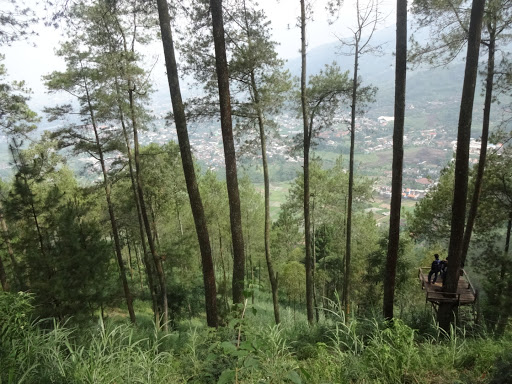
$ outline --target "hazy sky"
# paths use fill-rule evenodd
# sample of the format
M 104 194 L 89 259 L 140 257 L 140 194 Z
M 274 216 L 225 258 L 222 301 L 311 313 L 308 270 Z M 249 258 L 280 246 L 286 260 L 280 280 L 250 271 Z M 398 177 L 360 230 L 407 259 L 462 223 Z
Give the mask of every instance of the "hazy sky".
M 49 96 L 45 94 L 45 89 L 41 81 L 41 76 L 56 70 L 63 69 L 63 62 L 54 55 L 54 49 L 62 39 L 58 31 L 40 25 L 37 29 L 39 36 L 35 36 L 28 42 L 16 42 L 10 47 L 2 47 L 1 51 L 6 57 L 5 62 L 11 79 L 24 80 L 34 93 L 33 100 L 43 100 Z M 300 15 L 300 0 L 260 0 L 259 5 L 264 9 L 272 24 L 274 40 L 280 43 L 278 51 L 282 58 L 287 59 L 299 56 L 300 42 L 300 31 L 297 26 L 297 22 Z M 355 17 L 355 0 L 346 0 L 337 22 L 330 26 L 327 21 L 328 15 L 325 9 L 326 0 L 312 0 L 313 20 L 309 22 L 307 29 L 308 49 L 337 40 L 337 36 L 345 36 L 349 34 L 348 26 L 354 25 Z M 395 14 L 395 0 L 382 0 L 380 8 L 387 17 L 381 27 L 388 26 L 394 22 Z M 152 49 L 154 55 L 158 60 L 154 76 L 157 80 L 164 77 L 164 61 L 160 42 L 155 42 Z

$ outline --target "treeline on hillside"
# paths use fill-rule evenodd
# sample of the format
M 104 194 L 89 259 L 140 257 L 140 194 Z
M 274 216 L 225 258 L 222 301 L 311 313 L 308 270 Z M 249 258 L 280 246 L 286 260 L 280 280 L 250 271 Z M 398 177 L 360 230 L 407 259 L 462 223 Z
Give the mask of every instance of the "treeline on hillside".
M 353 70 L 344 72 L 335 62 L 307 78 L 306 28 L 312 21 L 310 3 L 301 0 L 300 22 L 302 65 L 301 80 L 292 80 L 277 52 L 264 11 L 249 1 L 186 2 L 170 9 L 167 1 L 98 1 L 91 2 L 73 1 L 53 6 L 53 21 L 67 36 L 57 51 L 66 66 L 43 77 L 49 92 L 69 95 L 68 103 L 45 108 L 46 119 L 59 122 L 59 128 L 34 141 L 30 138 L 38 118 L 28 107 L 22 83 L 6 84 L 2 68 L 1 121 L 3 132 L 9 137 L 14 177 L 1 183 L 1 225 L 3 245 L 0 261 L 0 278 L 3 290 L 33 292 L 38 317 L 85 320 L 121 310 L 134 324 L 141 314 L 134 301 L 150 302 L 154 323 L 166 330 L 180 319 L 205 315 L 208 327 L 229 324 L 230 312 L 242 313 L 256 290 L 270 294 L 275 324 L 281 323 L 281 306 L 305 312 L 310 326 L 325 316 L 333 302 L 347 315 L 363 316 L 377 311 L 390 321 L 416 304 L 411 267 L 428 261 L 433 250 L 450 257 L 445 293 L 455 295 L 462 265 L 471 263 L 468 252 L 485 265 L 480 268 L 488 301 L 484 319 L 500 335 L 509 325 L 512 284 L 509 249 L 511 227 L 510 204 L 510 145 L 505 132 L 493 140 L 502 144 L 498 153 L 486 158 L 491 104 L 498 99 L 492 85 L 500 83 L 500 93 L 510 93 L 510 69 L 506 56 L 495 66 L 495 54 L 507 42 L 511 11 L 507 2 L 475 0 L 456 9 L 442 2 L 434 7 L 419 0 L 412 5 L 420 27 L 431 28 L 436 39 L 425 47 L 417 44 L 407 53 L 407 2 L 397 2 L 397 49 L 392 200 L 389 228 L 379 229 L 368 209 L 373 182 L 359 176 L 354 157 L 357 120 L 374 100 L 377 88 L 364 83 L 358 72 L 361 57 L 375 50 L 370 38 L 382 20 L 377 1 L 357 5 L 353 36 L 340 42 L 352 48 Z M 417 207 L 404 232 L 401 213 L 406 61 L 438 65 L 468 47 L 453 180 L 442 181 Z M 268 144 L 279 137 L 277 118 L 284 107 L 294 109 L 303 122 L 303 133 L 295 137 L 289 151 L 304 157 L 302 172 L 294 179 L 276 222 L 272 222 Z M 149 82 L 150 66 L 141 52 L 156 34 L 162 40 L 172 108 L 171 124 L 177 130 L 178 144 L 139 146 L 140 131 L 151 128 L 149 97 L 154 85 Z M 219 119 L 226 167 L 224 176 L 197 168 L 190 146 L 187 123 L 204 119 Z M 486 93 L 480 159 L 473 178 L 469 178 L 469 141 L 480 46 L 486 49 Z M 333 127 L 341 115 L 349 116 L 348 170 L 340 159 L 327 170 L 313 152 L 322 132 Z M 262 164 L 263 194 L 238 173 L 237 159 L 242 154 Z M 13 26 L 13 36 L 2 26 L 1 43 L 24 37 L 18 32 L 30 24 L 29 10 L 17 9 L 7 14 L 6 25 Z M 85 160 L 96 181 L 83 186 L 65 165 L 66 156 Z M 203 90 L 202 96 L 184 102 L 181 96 L 180 75 L 191 75 Z M 438 321 L 448 333 L 459 305 L 453 300 L 439 303 Z M 329 2 L 334 15 L 340 4 Z
M 47 318 L 85 320 L 109 313 L 111 308 L 126 307 L 123 289 L 115 254 L 111 225 L 102 185 L 81 185 L 49 142 L 40 142 L 26 150 L 13 151 L 16 174 L 12 181 L 1 184 L 3 238 L 6 245 L 2 257 L 6 271 L 6 291 L 28 290 L 33 293 L 38 317 Z M 171 321 L 200 316 L 204 310 L 203 302 L 204 289 L 201 278 L 201 262 L 177 144 L 171 143 L 163 146 L 153 145 L 141 148 L 141 171 L 152 233 L 165 270 Z M 338 207 L 345 204 L 346 196 L 339 194 L 348 181 L 339 158 L 335 167 L 325 170 L 318 159 L 313 162 L 311 175 L 314 200 L 311 223 L 314 230 L 317 302 L 317 311 L 326 306 L 325 301 L 334 299 L 343 286 L 343 271 L 342 256 L 345 242 L 343 235 L 345 215 Z M 271 230 L 270 236 L 282 303 L 301 311 L 304 304 L 304 265 L 301 205 L 303 178 L 300 174 L 290 187 L 289 196 Z M 151 288 L 147 274 L 149 260 L 144 254 L 129 171 L 120 165 L 111 186 L 111 200 L 114 206 L 121 253 L 130 292 L 137 300 L 151 301 Z M 200 173 L 199 182 L 207 220 L 218 287 L 220 318 L 227 318 L 231 304 L 230 284 L 233 264 L 226 185 L 214 171 Z M 353 252 L 358 261 L 354 268 L 355 294 L 363 312 L 377 305 L 380 299 L 378 284 L 382 277 L 383 258 L 379 258 L 379 232 L 372 215 L 356 208 L 354 231 L 356 238 Z M 264 206 L 261 194 L 246 177 L 240 180 L 241 209 L 247 260 L 244 273 L 247 280 L 246 289 L 267 292 L 269 285 L 265 262 L 263 238 Z M 358 207 L 365 207 L 371 196 L 371 180 L 364 179 L 357 181 L 355 194 Z M 401 280 L 407 280 L 408 268 L 403 266 Z

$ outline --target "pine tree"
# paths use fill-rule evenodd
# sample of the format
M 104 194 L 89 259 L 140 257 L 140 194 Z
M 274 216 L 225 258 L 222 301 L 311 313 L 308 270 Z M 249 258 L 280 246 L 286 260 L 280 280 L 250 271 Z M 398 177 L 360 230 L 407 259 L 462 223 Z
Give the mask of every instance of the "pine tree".
M 400 240 L 400 219 L 402 188 L 403 160 L 403 143 L 405 112 L 406 75 L 407 51 L 407 0 L 397 0 L 397 11 L 396 52 L 395 87 L 395 101 L 393 141 L 392 191 L 390 214 L 389 237 L 384 284 L 383 313 L 386 319 L 393 319 L 393 314 L 395 285 L 397 264 Z

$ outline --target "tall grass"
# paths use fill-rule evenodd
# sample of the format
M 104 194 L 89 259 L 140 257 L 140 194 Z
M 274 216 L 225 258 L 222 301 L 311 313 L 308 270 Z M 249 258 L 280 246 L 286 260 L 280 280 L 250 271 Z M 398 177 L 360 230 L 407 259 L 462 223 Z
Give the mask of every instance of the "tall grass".
M 455 328 L 448 334 L 444 334 L 433 324 L 426 328 L 439 330 L 422 335 L 399 319 L 390 324 L 378 318 L 368 319 L 346 318 L 340 308 L 333 304 L 324 314 L 322 323 L 311 327 L 301 318 L 283 308 L 284 322 L 280 326 L 272 325 L 272 316 L 266 303 L 256 305 L 254 311 L 248 309 L 245 319 L 233 318 L 230 326 L 212 330 L 193 320 L 180 324 L 179 331 L 164 334 L 146 321 L 137 326 L 119 322 L 99 320 L 96 325 L 84 329 L 49 321 L 33 321 L 30 317 L 31 307 L 30 296 L 0 294 L 0 383 L 246 383 L 511 383 L 512 359 L 512 342 L 510 335 L 497 341 L 485 335 L 469 336 L 463 329 Z

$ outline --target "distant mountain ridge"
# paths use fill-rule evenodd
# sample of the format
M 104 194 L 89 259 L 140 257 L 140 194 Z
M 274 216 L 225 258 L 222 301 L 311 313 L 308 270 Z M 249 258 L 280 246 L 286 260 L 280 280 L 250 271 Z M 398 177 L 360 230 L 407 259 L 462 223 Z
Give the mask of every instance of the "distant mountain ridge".
M 369 110 L 369 117 L 377 117 L 374 115 L 393 115 L 395 63 L 394 51 L 395 47 L 395 25 L 374 32 L 370 45 L 381 47 L 380 55 L 370 54 L 363 55 L 360 59 L 359 73 L 365 85 L 371 84 L 378 87 L 377 101 Z M 452 103 L 455 99 L 460 99 L 464 72 L 464 63 L 461 58 L 446 67 L 432 69 L 425 66 L 408 70 L 407 79 L 406 104 L 415 106 L 430 102 Z M 335 62 L 343 69 L 353 73 L 353 63 L 354 57 L 350 53 L 350 47 L 342 46 L 338 41 L 313 48 L 307 52 L 307 75 L 316 74 L 328 64 Z M 288 61 L 286 66 L 293 76 L 300 76 L 301 59 L 298 57 Z M 425 33 L 417 37 L 419 40 L 428 38 Z

